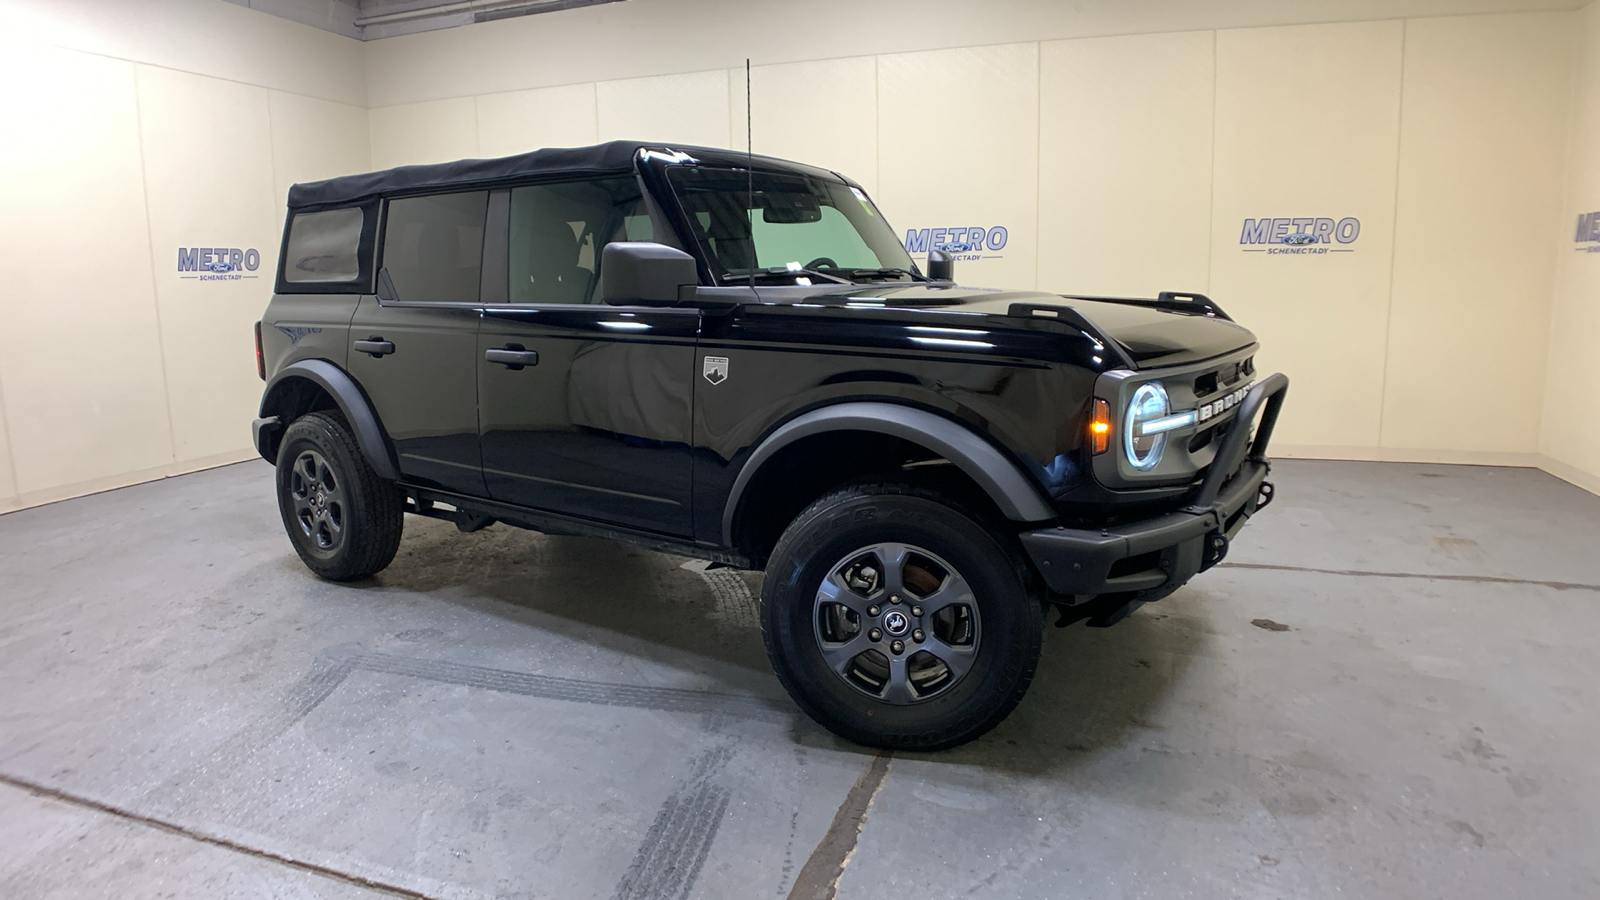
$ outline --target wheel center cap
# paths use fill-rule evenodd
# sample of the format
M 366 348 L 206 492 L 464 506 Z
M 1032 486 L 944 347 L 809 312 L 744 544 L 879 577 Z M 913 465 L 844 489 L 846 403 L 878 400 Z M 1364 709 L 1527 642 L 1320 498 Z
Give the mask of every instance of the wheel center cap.
M 910 620 L 904 613 L 897 610 L 892 610 L 883 617 L 883 629 L 889 634 L 896 637 L 904 636 L 910 628 Z

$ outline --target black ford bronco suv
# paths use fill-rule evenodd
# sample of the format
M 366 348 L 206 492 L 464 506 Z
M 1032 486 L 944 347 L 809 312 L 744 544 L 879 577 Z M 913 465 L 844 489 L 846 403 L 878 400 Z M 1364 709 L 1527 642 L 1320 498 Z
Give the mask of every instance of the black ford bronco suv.
M 467 532 L 498 522 L 552 534 L 602 536 L 766 573 L 760 606 L 765 643 L 778 677 L 802 709 L 837 734 L 867 745 L 928 750 L 968 741 L 993 727 L 1019 703 L 1037 667 L 1045 609 L 1102 627 L 1175 590 L 1223 557 L 1234 534 L 1273 497 L 1265 450 L 1288 384 L 1282 375 L 1255 377 L 1255 338 L 1203 295 L 1164 293 L 1152 300 L 967 289 L 952 282 L 950 256 L 936 250 L 922 273 L 861 187 L 839 173 L 718 149 L 616 142 L 494 159 L 408 167 L 293 186 L 274 296 L 257 328 L 258 368 L 267 385 L 253 433 L 261 457 L 276 464 L 278 503 L 293 546 L 312 572 L 336 582 L 373 576 L 395 557 L 405 513 L 451 520 Z

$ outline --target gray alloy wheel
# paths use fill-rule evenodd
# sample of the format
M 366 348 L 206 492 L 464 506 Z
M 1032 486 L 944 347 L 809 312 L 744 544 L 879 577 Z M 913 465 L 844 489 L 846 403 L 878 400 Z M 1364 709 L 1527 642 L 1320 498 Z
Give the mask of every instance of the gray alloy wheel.
M 305 449 L 297 458 L 291 471 L 289 491 L 293 506 L 295 520 L 303 533 L 310 541 L 315 552 L 331 554 L 337 551 L 344 538 L 347 502 L 342 481 L 336 475 L 324 456 L 316 449 Z
M 827 667 L 856 691 L 894 705 L 911 705 L 929 700 L 953 688 L 974 665 L 982 635 L 980 611 L 972 589 L 956 568 L 931 552 L 909 544 L 882 542 L 859 548 L 834 563 L 816 593 L 812 621 L 815 640 Z
M 312 572 L 330 581 L 349 581 L 371 576 L 390 564 L 397 552 L 403 530 L 403 493 L 393 484 L 380 479 L 363 456 L 348 425 L 337 411 L 318 411 L 298 418 L 285 430 L 280 446 L 274 485 L 282 521 L 296 553 Z

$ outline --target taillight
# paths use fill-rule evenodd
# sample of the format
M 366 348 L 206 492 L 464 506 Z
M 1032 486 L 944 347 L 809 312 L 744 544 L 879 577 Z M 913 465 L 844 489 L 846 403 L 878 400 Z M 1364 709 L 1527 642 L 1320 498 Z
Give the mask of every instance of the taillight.
M 1099 454 L 1105 452 L 1109 446 L 1109 437 L 1111 429 L 1109 418 L 1109 409 L 1107 401 L 1096 398 L 1093 402 L 1093 415 L 1089 425 L 1089 435 L 1093 454 Z
M 265 382 L 266 376 L 262 339 L 261 323 L 259 321 L 254 324 L 255 357 L 257 373 L 259 378 Z

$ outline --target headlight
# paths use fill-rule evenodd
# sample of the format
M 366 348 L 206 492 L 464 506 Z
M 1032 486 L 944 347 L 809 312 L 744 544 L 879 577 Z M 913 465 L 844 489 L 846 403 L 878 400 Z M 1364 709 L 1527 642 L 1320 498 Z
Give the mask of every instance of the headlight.
M 1166 430 L 1145 434 L 1144 426 L 1167 416 L 1170 412 L 1170 402 L 1164 387 L 1158 382 L 1150 382 L 1140 386 L 1134 393 L 1125 418 L 1124 446 L 1127 459 L 1137 470 L 1151 470 L 1159 464 L 1167 442 Z

